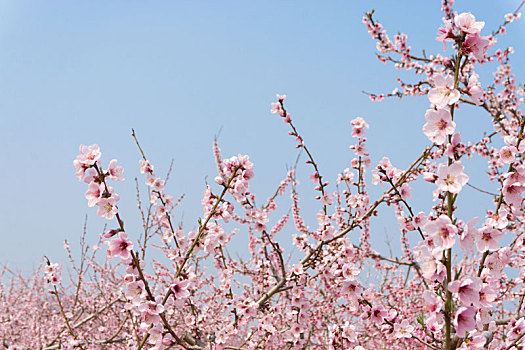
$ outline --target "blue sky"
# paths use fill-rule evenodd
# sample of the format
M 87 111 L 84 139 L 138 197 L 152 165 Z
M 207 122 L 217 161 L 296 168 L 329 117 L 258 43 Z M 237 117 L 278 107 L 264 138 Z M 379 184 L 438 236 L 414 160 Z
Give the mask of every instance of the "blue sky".
M 441 53 L 441 44 L 435 41 L 435 33 L 441 22 L 440 1 L 242 1 L 72 2 L 68 1 L 38 2 L 18 1 L 0 2 L 0 154 L 3 163 L 3 189 L 0 204 L 0 261 L 28 271 L 46 254 L 54 260 L 64 260 L 62 241 L 67 238 L 75 249 L 87 213 L 90 244 L 94 242 L 105 223 L 84 200 L 85 184 L 77 182 L 72 165 L 80 144 L 99 143 L 105 165 L 114 157 L 125 167 L 126 182 L 115 187 L 121 195 L 120 209 L 129 227 L 139 230 L 133 179 L 138 176 L 138 153 L 130 133 L 134 127 L 146 153 L 162 175 L 173 158 L 174 172 L 167 191 L 175 196 L 186 193 L 183 212 L 176 214 L 191 229 L 201 213 L 200 204 L 205 179 L 216 176 L 211 149 L 214 136 L 222 129 L 219 141 L 225 155 L 248 154 L 254 162 L 256 175 L 251 187 L 261 200 L 267 199 L 296 157 L 295 143 L 284 124 L 268 111 L 276 93 L 286 93 L 288 110 L 319 163 L 322 173 L 334 183 L 337 173 L 347 167 L 352 156 L 347 146 L 351 143 L 349 121 L 358 115 L 370 122 L 369 145 L 375 164 L 383 156 L 389 156 L 396 167 L 405 168 L 428 142 L 421 130 L 428 101 L 422 98 L 373 104 L 360 91 L 389 92 L 396 86 L 396 75 L 409 76 L 379 62 L 375 57 L 375 46 L 360 20 L 365 12 L 375 8 L 376 16 L 392 36 L 399 31 L 406 33 L 414 52 Z M 459 1 L 456 7 L 457 12 L 470 11 L 486 24 L 483 34 L 502 23 L 504 14 L 514 11 L 520 1 Z M 478 139 L 489 118 L 482 111 L 465 108 L 458 118 L 458 126 L 467 140 Z M 514 63 L 525 62 L 524 22 L 513 23 L 499 43 L 515 47 Z M 397 227 L 390 216 L 378 221 L 376 243 L 384 248 L 384 232 L 396 238 Z M 484 202 L 477 193 L 465 194 L 465 218 L 480 211 Z M 484 163 L 473 161 L 469 175 L 475 185 L 491 188 L 483 174 L 474 174 Z M 412 200 L 418 210 L 428 211 L 432 188 L 422 186 L 426 194 Z M 308 202 L 314 195 L 303 180 L 302 195 Z M 514 69 L 519 81 L 525 76 L 524 68 L 518 64 Z M 482 81 L 490 80 L 490 71 L 482 70 Z M 303 167 L 299 169 L 305 180 L 311 169 Z M 315 208 L 305 205 L 314 218 Z

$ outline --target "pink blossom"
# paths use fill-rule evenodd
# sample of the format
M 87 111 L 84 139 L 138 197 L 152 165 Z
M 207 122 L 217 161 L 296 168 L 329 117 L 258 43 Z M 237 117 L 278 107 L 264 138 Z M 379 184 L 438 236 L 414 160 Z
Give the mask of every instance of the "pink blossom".
M 503 229 L 508 226 L 508 221 L 507 217 L 508 215 L 508 211 L 503 205 L 502 208 L 501 206 L 497 212 L 497 213 L 491 211 L 487 211 L 486 221 L 486 225 L 497 229 Z
M 515 153 L 521 153 L 525 152 L 525 142 L 520 142 L 518 148 L 518 141 L 519 139 L 515 136 L 505 136 L 504 139 L 505 144 L 510 147 L 514 147 L 515 151 L 516 149 Z
M 475 22 L 475 16 L 469 12 L 465 12 L 467 13 L 462 13 L 454 17 L 454 24 L 462 31 L 466 33 L 473 34 L 478 34 L 484 26 L 486 22 L 479 21 L 481 22 Z
M 112 258 L 112 257 L 119 256 L 123 259 L 128 259 L 130 256 L 130 252 L 133 248 L 133 244 L 129 240 L 128 235 L 124 232 L 120 232 L 117 237 L 109 242 L 108 252 L 108 256 Z
M 428 97 L 429 101 L 438 107 L 443 108 L 449 105 L 453 104 L 458 101 L 460 97 L 460 93 L 454 86 L 454 77 L 449 75 L 445 76 L 438 74 L 433 77 L 434 86 L 428 93 Z
M 370 317 L 373 322 L 380 324 L 384 321 L 383 320 L 387 315 L 387 313 L 381 305 L 372 308 Z
M 357 117 L 351 121 L 351 125 L 353 126 L 352 133 L 352 137 L 357 137 L 359 138 L 363 136 L 365 131 L 364 129 L 368 129 L 369 127 L 368 123 L 365 122 L 363 118 L 359 117 Z
M 112 159 L 109 164 L 108 169 L 108 178 L 114 181 L 124 181 L 124 177 L 122 175 L 124 170 L 122 166 L 118 166 L 117 164 L 117 160 L 116 159 Z
M 412 337 L 412 333 L 415 329 L 414 326 L 410 325 L 409 321 L 405 319 L 399 323 L 395 323 L 394 326 L 394 334 L 396 338 L 410 338 Z
M 489 38 L 480 36 L 477 34 L 469 34 L 466 38 L 461 49 L 462 49 L 463 53 L 467 54 L 472 53 L 477 60 L 481 61 L 483 58 L 488 48 L 489 44 Z
M 446 48 L 446 41 L 450 41 L 448 42 L 454 41 L 455 36 L 453 32 L 452 21 L 450 20 L 446 20 L 445 18 L 443 26 L 438 29 L 438 36 L 435 40 L 443 42 L 443 49 L 445 52 Z
M 341 268 L 343 276 L 344 277 L 347 279 L 352 279 L 356 276 L 359 275 L 360 271 L 354 264 L 348 263 L 344 265 Z
M 442 145 L 446 140 L 448 135 L 450 135 L 454 133 L 456 126 L 455 122 L 452 119 L 450 114 L 447 110 L 441 109 L 436 110 L 430 109 L 426 111 L 425 116 L 427 123 L 423 126 L 423 130 L 424 134 L 428 137 L 430 141 L 434 142 L 439 145 Z
M 101 184 L 102 182 L 100 179 L 98 172 L 93 168 L 90 168 L 87 172 L 89 173 L 85 176 L 84 181 L 85 183 L 90 184 L 91 182 L 95 182 Z
M 479 292 L 481 288 L 481 280 L 476 277 L 469 277 L 471 278 L 466 278 L 460 281 L 456 280 L 449 283 L 448 288 L 449 291 L 457 294 L 460 300 L 463 305 L 472 305 L 477 306 L 479 302 Z
M 469 221 L 460 236 L 460 247 L 464 250 L 471 253 L 475 251 L 475 245 L 476 241 L 479 236 L 479 230 L 474 226 L 478 224 L 479 219 L 476 217 Z
M 486 284 L 480 289 L 479 294 L 479 302 L 480 306 L 485 308 L 489 308 L 493 306 L 493 302 L 496 300 L 497 296 L 497 292 L 490 285 Z
M 293 273 L 298 276 L 304 273 L 304 272 L 302 264 L 294 264 L 292 267 L 292 273 Z
M 100 158 L 101 157 L 101 153 L 98 144 L 94 144 L 90 146 L 82 145 L 79 146 L 79 150 L 80 154 L 77 156 L 77 160 L 83 164 L 88 165 L 90 166 L 95 164 Z
M 465 338 L 462 345 L 460 349 L 464 349 L 479 350 L 486 349 L 485 345 L 487 341 L 487 339 L 483 333 L 478 332 L 474 330 L 469 335 L 469 337 Z
M 525 190 L 525 186 L 520 182 L 515 181 L 515 179 L 511 176 L 506 179 L 503 183 L 503 194 L 505 202 L 509 205 L 513 205 L 515 207 L 519 207 L 524 199 L 522 194 Z
M 476 313 L 476 307 L 460 307 L 456 312 L 453 323 L 456 330 L 457 337 L 463 338 L 466 336 L 466 332 L 471 331 L 475 329 L 475 321 L 474 317 Z
M 484 102 L 482 100 L 483 98 L 483 91 L 481 85 L 478 81 L 479 77 L 477 74 L 472 74 L 469 79 L 467 90 L 466 92 L 470 95 L 472 100 L 476 105 L 480 105 Z
M 423 172 L 422 175 L 423 175 L 423 179 L 428 182 L 433 183 L 434 183 L 438 180 L 438 176 L 436 174 L 429 172 Z
M 152 174 L 154 169 L 154 166 L 150 164 L 148 160 L 139 160 L 140 167 L 140 171 L 142 174 L 147 173 Z
M 441 191 L 447 191 L 454 194 L 459 193 L 464 185 L 468 182 L 469 178 L 464 172 L 464 168 L 460 161 L 450 164 L 450 166 L 445 163 L 440 164 L 437 171 L 438 179 L 436 182 L 436 184 Z
M 500 153 L 500 160 L 504 163 L 505 163 L 509 164 L 514 162 L 515 156 L 515 154 L 519 151 L 515 148 L 517 147 L 509 146 L 505 146 L 500 149 L 499 155 Z
M 342 285 L 342 293 L 351 299 L 355 299 L 359 296 L 361 292 L 361 288 L 356 280 L 352 279 L 351 279 L 344 281 Z
M 45 266 L 44 272 L 46 276 L 47 280 L 47 282 L 53 285 L 58 285 L 60 282 L 60 276 L 59 265 L 56 263 L 51 263 L 47 262 L 49 263 Z
M 400 193 L 402 199 L 406 200 L 411 197 L 411 187 L 406 183 L 405 183 L 400 187 L 399 191 L 399 195 Z
M 441 315 L 436 313 L 431 313 L 429 317 L 426 319 L 425 324 L 428 330 L 434 334 L 440 332 L 443 327 L 443 321 Z
M 507 334 L 510 341 L 520 338 L 521 337 L 522 337 L 525 332 L 525 319 L 521 318 L 518 320 L 512 320 L 510 324 L 509 323 L 510 330 Z
M 86 164 L 85 164 L 80 161 L 77 159 L 76 158 L 73 162 L 73 166 L 75 167 L 76 171 L 75 175 L 76 175 L 80 182 L 84 178 L 86 170 L 91 166 Z
M 334 195 L 330 193 L 324 193 L 326 194 L 320 197 L 321 201 L 323 204 L 324 205 L 332 205 L 333 201 Z
M 92 207 L 97 204 L 100 199 L 101 199 L 105 189 L 104 185 L 98 184 L 94 182 L 91 182 L 88 186 L 88 190 L 86 191 L 85 196 L 88 201 L 88 207 Z
M 172 284 L 170 288 L 176 300 L 177 299 L 184 300 L 190 296 L 190 292 L 188 291 L 189 281 L 187 280 L 178 280 Z
M 99 217 L 103 217 L 109 220 L 113 219 L 118 210 L 115 204 L 116 202 L 116 198 L 114 197 L 111 197 L 107 198 L 103 198 L 99 200 L 98 199 L 97 205 L 98 207 L 97 214 Z
M 425 305 L 425 309 L 432 313 L 438 312 L 441 310 L 443 302 L 436 296 L 436 294 L 428 290 L 426 290 L 423 294 L 423 298 Z
M 154 190 L 159 191 L 164 191 L 165 181 L 159 178 L 152 174 L 149 175 L 147 175 L 146 180 L 146 185 L 153 188 Z
M 131 282 L 126 285 L 126 290 L 125 295 L 130 301 L 136 305 L 139 305 L 144 297 L 145 297 L 146 293 L 144 286 L 144 283 L 141 281 L 133 281 L 135 282 Z
M 143 320 L 147 325 L 154 324 L 159 324 L 161 321 L 160 314 L 164 311 L 164 307 L 161 302 L 163 299 L 158 297 L 155 301 L 149 300 L 139 305 L 138 309 L 141 311 Z
M 461 136 L 460 132 L 458 132 L 453 134 L 445 152 L 445 154 L 448 158 L 453 159 L 456 157 L 456 154 L 459 154 L 465 150 L 465 145 L 461 143 Z
M 421 228 L 426 224 L 427 220 L 426 215 L 422 212 L 420 212 L 414 216 L 413 219 L 413 224 L 416 229 L 419 228 Z
M 489 227 L 484 227 L 481 231 L 477 243 L 478 251 L 483 252 L 489 249 L 495 250 L 499 248 L 498 240 L 504 235 L 501 231 L 497 229 Z
M 368 123 L 362 118 L 361 117 L 357 117 L 350 122 L 353 127 L 356 128 L 364 128 L 368 129 L 369 127 Z
M 424 228 L 428 235 L 434 239 L 434 244 L 439 247 L 446 249 L 452 248 L 455 242 L 455 236 L 457 233 L 457 227 L 453 225 L 449 217 L 445 215 L 440 215 L 436 220 L 427 222 Z
M 281 104 L 276 102 L 272 102 L 271 104 L 271 108 L 270 112 L 273 114 L 278 114 L 282 116 L 284 115 L 284 112 L 281 107 Z

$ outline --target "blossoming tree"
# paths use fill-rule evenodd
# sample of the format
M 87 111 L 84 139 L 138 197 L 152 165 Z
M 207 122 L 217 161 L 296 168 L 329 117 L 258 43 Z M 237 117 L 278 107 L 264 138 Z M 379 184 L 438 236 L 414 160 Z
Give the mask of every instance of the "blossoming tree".
M 506 15 L 504 23 L 489 35 L 483 36 L 484 24 L 469 13 L 454 13 L 451 1 L 444 0 L 442 8 L 444 15 L 437 38 L 450 55 L 414 56 L 404 34 L 396 35 L 393 42 L 370 12 L 362 20 L 377 45 L 379 60 L 416 74 L 418 83 L 399 82 L 401 87 L 388 94 L 369 94 L 374 102 L 385 98 L 427 95 L 429 106 L 421 116 L 422 131 L 429 143 L 406 169 L 397 169 L 386 157 L 373 166 L 366 147 L 366 121 L 359 117 L 351 121 L 354 159 L 335 179 L 336 187 L 330 186 L 285 106 L 286 95 L 278 95 L 270 111 L 281 117 L 311 167 L 318 208 L 316 228 L 307 226 L 301 208 L 295 169 L 290 169 L 271 197 L 263 201 L 249 190 L 254 168 L 247 155 L 223 158 L 216 140 L 213 147 L 218 175 L 204 190 L 202 202 L 203 214 L 196 229 L 187 231 L 173 222 L 172 215 L 181 202 L 165 192 L 165 179 L 159 178 L 133 131 L 141 158 L 139 166 L 149 193 L 147 202 L 137 196 L 143 223 L 140 235 L 117 206 L 121 198 L 113 187 L 115 181 L 123 181 L 123 169 L 115 159 L 106 164 L 98 145 L 82 146 L 74 164 L 77 178 L 86 183 L 88 207 L 97 207 L 97 215 L 107 221 L 108 227 L 99 239 L 106 246 L 106 261 L 99 261 L 82 240 L 80 263 L 70 255 L 70 282 L 61 282 L 61 265 L 47 261 L 31 279 L 20 278 L 2 291 L 0 302 L 0 334 L 3 348 L 12 349 L 427 349 L 522 349 L 525 345 L 525 318 L 522 309 L 525 293 L 525 217 L 523 195 L 525 190 L 524 137 L 525 118 L 520 108 L 524 100 L 524 88 L 517 84 L 508 61 L 513 48 L 493 49 L 508 24 L 520 18 L 519 12 Z M 457 210 L 458 199 L 469 180 L 467 162 L 472 156 L 487 160 L 487 176 L 499 188 L 483 218 L 460 217 Z M 381 256 L 371 244 L 371 222 L 386 205 L 393 209 L 398 222 L 402 256 Z M 462 117 L 458 107 L 467 104 L 481 109 L 493 126 L 481 140 L 463 140 L 455 122 Z M 411 203 L 413 182 L 426 181 L 434 184 L 434 206 L 416 209 Z M 246 257 L 232 258 L 227 249 L 229 242 L 239 233 L 250 237 Z M 498 64 L 491 83 L 483 87 L 476 72 L 479 66 L 492 62 Z M 361 271 L 372 265 L 381 284 L 370 284 Z M 367 189 L 370 183 L 385 186 L 383 194 L 373 199 Z M 275 200 L 289 195 L 291 206 L 280 213 Z M 290 252 L 281 248 L 290 236 L 298 258 L 291 258 Z M 164 258 L 145 256 L 154 247 Z

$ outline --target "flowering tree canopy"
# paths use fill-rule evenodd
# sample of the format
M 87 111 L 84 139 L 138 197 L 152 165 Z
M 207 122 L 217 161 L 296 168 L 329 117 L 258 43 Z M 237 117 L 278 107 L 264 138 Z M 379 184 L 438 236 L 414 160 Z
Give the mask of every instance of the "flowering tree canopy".
M 257 172 L 246 154 L 223 159 L 217 140 L 212 144 L 218 173 L 203 190 L 202 216 L 194 230 L 185 230 L 171 218 L 182 202 L 164 191 L 167 179 L 159 177 L 134 132 L 148 199 L 137 189 L 138 207 L 142 217 L 142 232 L 138 232 L 119 210 L 119 201 L 134 198 L 116 193 L 116 181 L 124 181 L 124 170 L 115 159 L 106 162 L 98 145 L 81 145 L 74 163 L 77 178 L 85 183 L 87 205 L 108 222 L 97 246 L 91 250 L 81 240 L 81 259 L 77 263 L 69 252 L 70 280 L 62 282 L 62 265 L 45 260 L 33 278 L 15 280 L 0 294 L 0 347 L 8 349 L 382 349 L 522 349 L 525 345 L 525 317 L 522 311 L 525 294 L 525 209 L 524 118 L 522 110 L 524 87 L 516 82 L 509 61 L 513 48 L 496 48 L 498 36 L 505 34 L 507 25 L 521 17 L 518 11 L 506 15 L 503 24 L 490 33 L 472 13 L 455 13 L 452 0 L 442 2 L 444 16 L 436 37 L 445 51 L 431 55 L 414 56 L 405 34 L 397 34 L 392 40 L 370 12 L 362 20 L 377 46 L 379 60 L 415 74 L 416 84 L 399 80 L 401 87 L 388 94 L 368 94 L 371 100 L 380 101 L 386 98 L 427 95 L 429 108 L 421 113 L 421 131 L 428 139 L 427 145 L 405 170 L 395 167 L 387 157 L 373 165 L 366 144 L 367 121 L 359 116 L 350 121 L 354 157 L 347 168 L 334 177 L 335 187 L 329 184 L 286 106 L 286 95 L 277 95 L 270 112 L 281 118 L 311 168 L 310 179 L 317 194 L 316 227 L 307 226 L 297 185 L 296 167 L 289 170 L 270 198 L 260 198 L 250 191 L 250 182 Z M 469 173 L 481 171 L 467 165 L 474 156 L 487 162 L 486 176 L 499 188 L 497 193 L 484 192 L 494 198 L 483 217 L 462 217 L 458 212 L 458 198 L 469 183 Z M 381 255 L 371 244 L 371 223 L 381 210 L 393 210 L 397 219 L 402 254 L 398 257 Z M 457 124 L 463 104 L 480 109 L 493 127 L 479 140 L 463 140 Z M 415 181 L 432 183 L 434 205 L 416 209 L 411 201 Z M 237 235 L 248 236 L 248 249 L 237 257 L 226 248 Z M 477 68 L 490 63 L 497 65 L 491 82 L 483 87 Z M 370 185 L 382 187 L 382 195 L 373 198 L 368 189 Z M 379 283 L 372 283 L 363 271 L 371 266 Z M 289 207 L 277 206 L 278 197 L 290 197 Z M 106 245 L 105 259 L 96 258 L 97 251 Z

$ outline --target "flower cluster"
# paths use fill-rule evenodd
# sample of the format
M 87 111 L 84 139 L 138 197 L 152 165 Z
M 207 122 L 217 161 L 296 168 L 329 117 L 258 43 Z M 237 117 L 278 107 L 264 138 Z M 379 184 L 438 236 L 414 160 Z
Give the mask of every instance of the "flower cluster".
M 400 87 L 387 94 L 369 94 L 375 102 L 389 97 L 428 96 L 429 106 L 418 113 L 426 145 L 409 164 L 400 167 L 387 157 L 373 158 L 365 133 L 372 125 L 359 116 L 350 121 L 351 155 L 331 184 L 327 177 L 285 106 L 286 95 L 278 95 L 270 110 L 284 120 L 309 170 L 306 183 L 315 194 L 313 205 L 304 206 L 299 182 L 303 170 L 296 165 L 287 171 L 273 193 L 262 201 L 249 188 L 254 175 L 252 162 L 244 155 L 223 159 L 216 139 L 213 148 L 218 173 L 213 183 L 207 183 L 201 200 L 202 216 L 194 222 L 177 222 L 173 212 L 180 202 L 166 192 L 166 180 L 157 176 L 136 140 L 141 153 L 140 171 L 144 174 L 148 200 L 143 202 L 141 190 L 137 195 L 143 230 L 134 241 L 116 205 L 120 198 L 108 182 L 122 180 L 123 169 L 113 159 L 104 171 L 99 146 L 82 146 L 74 163 L 77 177 L 88 185 L 86 198 L 90 207 L 98 206 L 98 216 L 116 220 L 116 227 L 104 232 L 90 257 L 88 248 L 81 242 L 81 262 L 77 265 L 68 249 L 73 275 L 71 287 L 61 286 L 59 265 L 50 263 L 29 279 L 23 278 L 6 290 L 0 283 L 0 334 L 3 348 L 84 349 L 281 349 L 449 349 L 512 350 L 525 346 L 525 318 L 522 311 L 525 292 L 525 157 L 523 105 L 525 92 L 514 76 L 509 62 L 513 49 L 488 50 L 520 14 L 506 14 L 504 23 L 488 37 L 480 36 L 485 24 L 468 12 L 456 14 L 451 0 L 442 1 L 443 20 L 437 39 L 452 47 L 454 53 L 416 56 L 405 33 L 391 37 L 369 12 L 362 21 L 377 44 L 379 60 L 415 74 L 419 81 L 411 84 L 398 79 Z M 397 220 L 399 249 L 377 246 L 375 217 L 388 205 Z M 463 105 L 478 109 L 491 125 L 482 138 L 469 139 L 471 133 L 460 133 Z M 478 184 L 471 158 L 485 161 L 490 189 Z M 483 196 L 491 199 L 483 212 L 472 219 L 470 210 L 458 209 Z M 480 65 L 496 64 L 492 82 L 486 88 L 481 84 Z M 107 246 L 106 260 L 97 259 L 94 254 L 104 242 Z M 231 241 L 246 243 L 247 248 L 237 254 L 231 248 Z M 53 301 L 44 289 L 51 286 Z M 403 143 L 409 135 L 399 135 Z M 370 190 L 369 183 L 380 186 Z
M 73 162 L 78 179 L 88 184 L 88 189 L 84 195 L 88 201 L 88 206 L 98 206 L 97 215 L 110 220 L 118 213 L 118 209 L 116 203 L 120 200 L 120 196 L 114 192 L 113 187 L 107 185 L 106 179 L 117 181 L 123 181 L 123 168 L 117 165 L 117 160 L 111 160 L 106 171 L 101 168 L 100 163 L 101 153 L 98 145 L 95 144 L 90 146 L 81 145 L 79 148 L 80 153 Z

